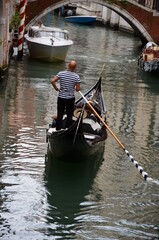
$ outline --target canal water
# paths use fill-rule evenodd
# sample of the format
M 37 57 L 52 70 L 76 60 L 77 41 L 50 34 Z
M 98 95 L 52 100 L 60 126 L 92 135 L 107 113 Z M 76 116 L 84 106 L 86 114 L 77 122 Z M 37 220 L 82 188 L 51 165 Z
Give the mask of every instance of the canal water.
M 44 24 L 51 25 L 68 29 L 70 33 L 70 38 L 75 42 L 68 54 L 66 62 L 60 63 L 47 63 L 30 59 L 25 54 L 22 62 L 12 58 L 6 79 L 0 83 L 0 173 L 1 180 L 0 185 L 1 190 L 0 201 L 0 236 L 2 240 L 38 240 L 71 239 L 82 240 L 86 239 L 133 240 L 159 240 L 159 97 L 159 75 L 155 74 L 143 73 L 138 69 L 137 58 L 141 50 L 141 42 L 137 37 L 100 26 L 83 26 L 67 23 L 63 19 L 49 14 L 43 20 Z M 103 93 L 107 109 L 107 120 L 110 128 L 134 158 L 143 168 L 152 180 L 146 182 L 139 172 L 109 132 L 104 151 L 99 163 L 94 159 L 86 165 L 80 164 L 67 164 L 61 163 L 45 168 L 45 156 L 47 148 L 45 131 L 51 120 L 51 116 L 56 113 L 56 104 L 57 94 L 50 84 L 50 78 L 60 70 L 65 69 L 67 62 L 74 59 L 78 62 L 77 71 L 81 79 L 81 89 L 83 93 L 92 87 L 102 72 L 103 86 Z M 77 93 L 75 97 L 80 97 Z

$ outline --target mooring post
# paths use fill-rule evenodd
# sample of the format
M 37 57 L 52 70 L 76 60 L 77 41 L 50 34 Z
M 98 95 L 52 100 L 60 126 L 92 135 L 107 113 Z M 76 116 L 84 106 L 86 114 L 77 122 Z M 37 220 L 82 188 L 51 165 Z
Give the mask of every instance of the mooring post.
M 20 0 L 20 23 L 18 35 L 18 54 L 17 58 L 18 60 L 22 60 L 23 54 L 23 41 L 24 36 L 25 20 L 26 13 L 25 12 L 26 4 L 26 0 Z

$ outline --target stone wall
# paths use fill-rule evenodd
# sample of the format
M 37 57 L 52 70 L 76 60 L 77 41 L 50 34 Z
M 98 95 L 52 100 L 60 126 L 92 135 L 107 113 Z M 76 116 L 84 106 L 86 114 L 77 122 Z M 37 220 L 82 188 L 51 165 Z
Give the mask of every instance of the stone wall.
M 0 3 L 0 78 L 1 80 L 4 76 L 6 70 L 7 70 L 9 63 L 9 53 L 11 48 L 12 40 L 12 35 L 9 28 L 9 25 L 11 21 L 12 15 L 14 15 L 15 11 L 15 1 L 13 0 L 1 0 Z

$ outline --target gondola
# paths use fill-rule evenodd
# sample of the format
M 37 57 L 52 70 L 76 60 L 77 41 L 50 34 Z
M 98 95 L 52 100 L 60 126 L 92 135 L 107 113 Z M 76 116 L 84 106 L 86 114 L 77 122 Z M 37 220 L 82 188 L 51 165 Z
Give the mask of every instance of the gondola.
M 101 76 L 96 84 L 88 91 L 81 97 L 77 100 L 75 102 L 73 121 L 73 124 L 69 128 L 65 128 L 66 119 L 66 115 L 64 115 L 63 120 L 63 129 L 56 131 L 56 123 L 55 118 L 52 123 L 53 124 L 49 124 L 49 127 L 46 132 L 46 138 L 48 143 L 48 147 L 47 151 L 55 158 L 59 160 L 74 162 L 78 161 L 82 161 L 87 159 L 95 155 L 98 155 L 102 150 L 104 145 L 107 138 L 107 132 L 105 126 L 101 123 L 100 118 L 106 123 L 106 108 L 103 97 Z M 93 112 L 89 106 L 90 103 L 94 110 Z M 89 103 L 89 105 L 85 100 L 86 98 Z
M 138 59 L 138 64 L 139 68 L 146 72 L 159 72 L 159 47 L 156 43 L 152 42 L 148 42 L 143 49 Z

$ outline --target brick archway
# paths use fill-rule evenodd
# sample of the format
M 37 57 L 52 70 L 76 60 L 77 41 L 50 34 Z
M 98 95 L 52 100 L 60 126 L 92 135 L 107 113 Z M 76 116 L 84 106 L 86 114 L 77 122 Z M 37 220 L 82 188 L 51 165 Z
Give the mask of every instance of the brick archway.
M 146 8 L 141 5 L 137 4 L 136 1 L 128 0 L 130 1 L 123 1 L 115 0 L 111 2 L 113 3 L 109 3 L 104 0 L 82 0 L 78 2 L 85 2 L 83 3 L 90 2 L 95 3 L 106 7 L 110 9 L 118 14 L 127 22 L 129 23 L 141 40 L 144 43 L 148 41 L 155 41 L 157 44 L 159 41 L 159 28 L 156 26 L 159 26 L 159 14 L 157 15 L 154 10 Z M 35 0 L 37 1 L 32 1 L 28 2 L 26 10 L 26 27 L 30 24 L 32 24 L 39 19 L 48 13 L 60 7 L 71 3 L 75 3 L 77 1 L 73 0 L 49 0 L 45 1 L 41 0 Z

